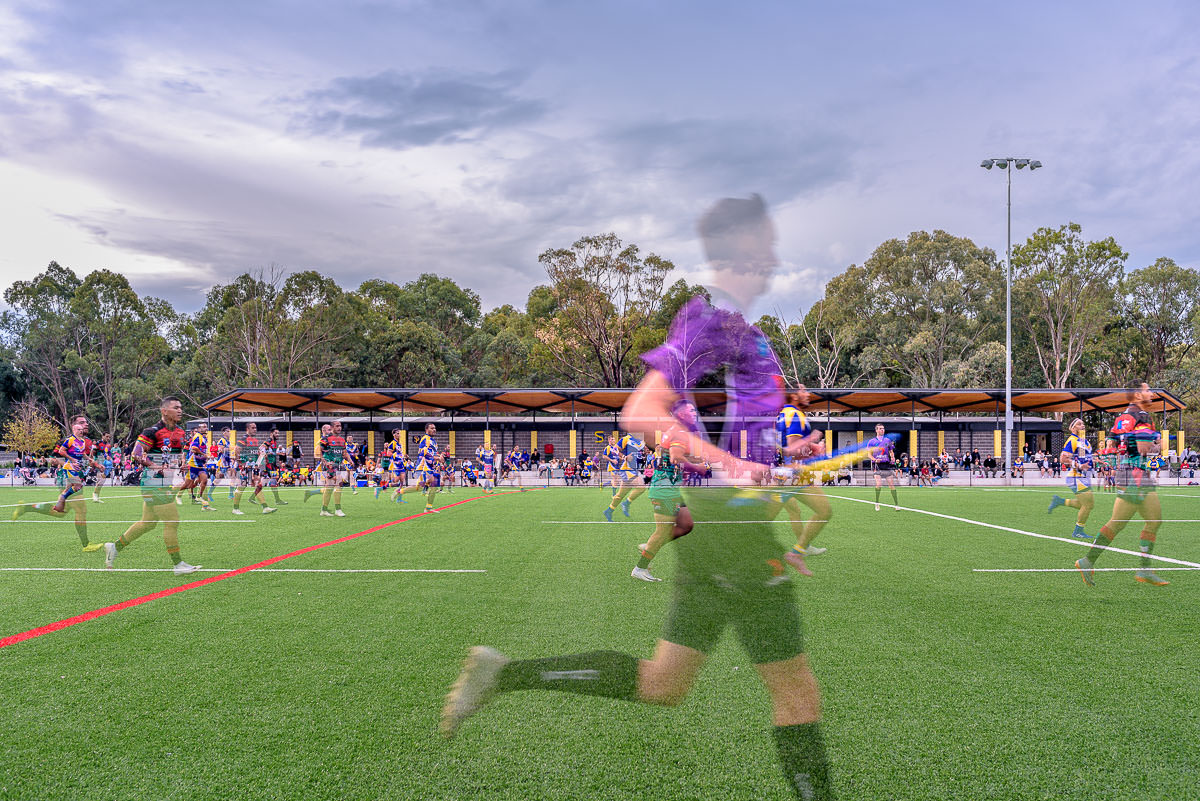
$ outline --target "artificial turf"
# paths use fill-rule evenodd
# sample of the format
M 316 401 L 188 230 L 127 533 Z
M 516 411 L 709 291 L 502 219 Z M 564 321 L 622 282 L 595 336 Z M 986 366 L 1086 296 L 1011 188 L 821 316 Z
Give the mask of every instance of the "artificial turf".
M 790 798 L 771 745 L 768 695 L 732 636 L 722 640 L 683 706 L 667 709 L 553 693 L 520 693 L 498 698 L 446 742 L 435 731 L 442 699 L 470 645 L 487 643 L 517 658 L 609 648 L 648 657 L 661 627 L 675 569 L 669 545 L 651 567 L 664 583 L 631 580 L 637 545 L 651 533 L 648 501 L 634 501 L 632 524 L 599 520 L 607 489 L 547 489 L 476 500 L 271 565 L 271 569 L 482 570 L 487 572 L 253 572 L 194 588 L 0 649 L 0 799 L 193 799 Z M 1097 572 L 1097 587 L 1086 588 L 1076 572 L 982 573 L 986 568 L 1070 568 L 1087 543 L 1036 538 L 910 511 L 873 510 L 873 490 L 832 488 L 833 520 L 817 541 L 830 551 L 809 561 L 816 577 L 793 582 L 805 619 L 807 649 L 823 691 L 826 739 L 839 798 L 1153 799 L 1198 797 L 1199 687 L 1200 573 L 1163 570 L 1168 588 L 1138 584 L 1130 572 Z M 183 507 L 182 556 L 207 568 L 234 569 L 416 514 L 422 507 L 345 493 L 346 518 L 320 518 L 317 498 L 303 504 L 294 490 L 277 514 L 232 519 L 223 487 L 214 513 Z M 0 637 L 216 574 L 174 577 L 170 572 L 0 571 Z M 1045 513 L 1050 491 L 902 487 L 900 505 L 1070 539 L 1073 510 Z M 0 568 L 102 568 L 103 553 L 81 553 L 72 524 L 0 522 Z M 109 488 L 104 505 L 87 504 L 93 541 L 113 539 L 140 513 L 133 491 Z M 1155 553 L 1200 564 L 1196 523 L 1165 522 Z M 152 531 L 120 554 L 117 568 L 168 568 L 160 533 Z M 1163 488 L 1164 519 L 1200 519 L 1200 492 Z M 52 498 L 52 490 L 0 492 L 3 504 Z M 1107 519 L 1112 496 L 1099 493 L 1089 532 Z M 1137 557 L 1107 553 L 1098 568 L 1134 567 Z M 1136 551 L 1138 526 L 1132 523 L 1113 545 Z M 439 507 L 477 494 L 463 489 L 437 497 Z M 778 523 L 781 552 L 793 539 L 787 523 Z

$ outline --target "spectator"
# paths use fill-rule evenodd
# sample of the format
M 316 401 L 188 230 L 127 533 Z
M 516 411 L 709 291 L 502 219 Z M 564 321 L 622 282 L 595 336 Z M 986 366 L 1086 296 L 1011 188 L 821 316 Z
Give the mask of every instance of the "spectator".
M 982 476 L 995 479 L 998 465 L 997 460 L 992 456 L 990 455 L 983 460 L 983 467 Z

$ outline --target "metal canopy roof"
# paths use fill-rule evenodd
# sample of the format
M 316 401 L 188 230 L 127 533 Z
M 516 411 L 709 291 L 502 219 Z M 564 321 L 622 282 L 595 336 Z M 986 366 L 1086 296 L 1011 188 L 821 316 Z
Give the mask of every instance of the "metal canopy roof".
M 552 389 L 428 389 L 406 388 L 372 389 L 291 389 L 249 388 L 233 390 L 202 404 L 208 413 L 369 413 L 417 415 L 457 413 L 471 415 L 498 413 L 606 414 L 619 412 L 633 390 L 572 388 Z M 996 414 L 1004 409 L 1004 389 L 911 389 L 891 388 L 841 389 L 811 389 L 814 410 L 838 413 L 977 413 Z M 1012 389 L 1013 411 L 1020 413 L 1079 413 L 1087 411 L 1120 412 L 1127 406 L 1124 389 L 1093 388 L 1089 389 Z M 718 414 L 725 409 L 725 389 L 697 389 L 692 394 L 701 412 Z M 1167 390 L 1154 389 L 1153 412 L 1181 411 L 1188 406 Z

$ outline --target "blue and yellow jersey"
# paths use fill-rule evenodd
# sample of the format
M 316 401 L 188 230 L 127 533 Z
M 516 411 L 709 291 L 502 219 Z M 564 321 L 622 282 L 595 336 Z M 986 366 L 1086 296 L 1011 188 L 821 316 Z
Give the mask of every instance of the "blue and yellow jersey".
M 231 453 L 231 446 L 228 438 L 222 437 L 217 441 L 218 457 L 220 464 L 229 464 Z
M 623 454 L 619 445 L 611 445 L 606 447 L 603 453 L 603 457 L 607 464 L 607 470 L 612 471 L 620 468 L 623 461 Z
M 783 407 L 777 416 L 775 426 L 781 448 L 786 448 L 790 443 L 792 437 L 804 438 L 813 432 L 804 412 L 790 404 Z
M 626 434 L 619 440 L 618 444 L 622 457 L 622 463 L 621 468 L 628 470 L 637 468 L 637 459 L 645 446 L 643 441 L 630 434 Z
M 1062 449 L 1062 453 L 1071 455 L 1075 469 L 1091 469 L 1093 462 L 1093 453 L 1091 445 L 1086 438 L 1080 438 L 1073 435 L 1069 435 Z
M 86 464 L 90 457 L 92 449 L 92 442 L 86 438 L 70 435 L 57 447 L 56 452 L 67 460 L 66 469 L 72 472 L 83 472 L 86 468 Z
M 416 468 L 419 471 L 434 471 L 436 468 L 436 463 L 439 455 L 436 440 L 428 435 L 423 435 L 418 445 L 418 462 Z
M 478 452 L 478 457 L 484 469 L 488 471 L 496 469 L 495 461 L 496 455 L 494 451 L 490 448 L 481 448 Z
M 196 432 L 189 440 L 186 466 L 194 468 L 200 468 L 204 466 L 207 446 L 207 439 L 206 435 Z

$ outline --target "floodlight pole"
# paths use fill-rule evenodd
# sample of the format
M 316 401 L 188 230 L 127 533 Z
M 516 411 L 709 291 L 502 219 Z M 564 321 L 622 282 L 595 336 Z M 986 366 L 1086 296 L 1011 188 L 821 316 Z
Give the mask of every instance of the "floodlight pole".
M 1006 171 L 1007 185 L 1007 238 L 1006 261 L 1006 351 L 1005 392 L 1005 435 L 1003 473 L 1003 482 L 1006 487 L 1012 484 L 1012 435 L 1013 423 L 1012 390 L 1011 284 L 1012 230 L 1011 215 L 1012 205 L 1011 178 L 1014 164 L 1020 169 L 1028 166 L 1031 172 L 1043 166 L 1040 161 L 1023 158 L 1005 157 L 984 160 L 980 166 L 991 171 L 993 166 L 1000 166 Z

